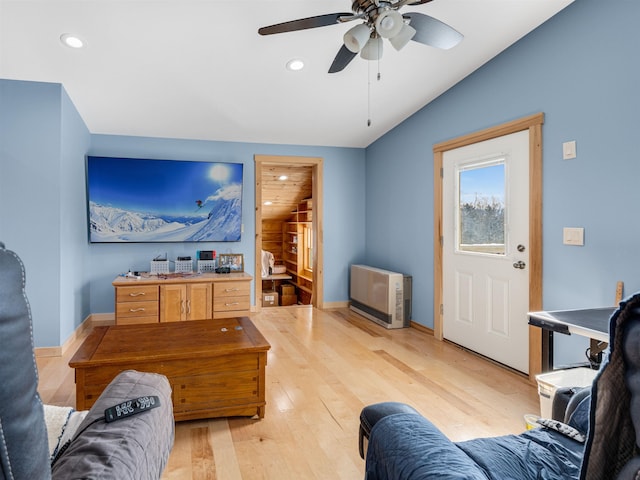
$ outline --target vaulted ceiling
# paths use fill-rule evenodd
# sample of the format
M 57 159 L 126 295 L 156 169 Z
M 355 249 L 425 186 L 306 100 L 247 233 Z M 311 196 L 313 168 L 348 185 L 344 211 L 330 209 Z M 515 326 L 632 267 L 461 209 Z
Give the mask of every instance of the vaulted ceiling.
M 464 35 L 464 41 L 448 51 L 412 42 L 398 52 L 387 43 L 381 61 L 367 61 L 357 57 L 341 73 L 326 73 L 353 22 L 269 36 L 258 36 L 259 27 L 310 16 L 350 11 L 351 0 L 81 0 L 0 0 L 0 78 L 62 83 L 92 133 L 245 142 L 362 147 L 367 146 L 572 2 L 572 0 L 434 0 L 426 4 L 402 7 L 401 13 L 419 12 L 446 22 Z M 60 35 L 73 32 L 84 40 L 85 47 L 77 50 L 61 45 Z M 305 60 L 305 69 L 295 72 L 284 67 L 293 58 Z

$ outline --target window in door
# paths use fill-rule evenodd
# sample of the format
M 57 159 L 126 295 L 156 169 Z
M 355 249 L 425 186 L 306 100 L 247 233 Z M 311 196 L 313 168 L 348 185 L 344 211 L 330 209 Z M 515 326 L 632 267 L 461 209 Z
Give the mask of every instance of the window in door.
M 458 220 L 457 251 L 462 252 L 501 255 L 506 255 L 505 244 L 506 227 L 505 216 L 505 158 L 496 158 L 464 165 L 458 168 L 457 177 L 458 181 L 457 210 Z

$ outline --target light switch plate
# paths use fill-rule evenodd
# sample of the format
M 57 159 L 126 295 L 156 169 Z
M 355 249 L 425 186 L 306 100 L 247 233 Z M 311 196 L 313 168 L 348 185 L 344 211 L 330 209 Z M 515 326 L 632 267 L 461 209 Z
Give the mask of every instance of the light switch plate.
M 567 245 L 582 246 L 584 245 L 584 228 L 572 227 L 564 227 L 563 230 L 563 244 Z
M 576 158 L 576 141 L 569 141 L 563 143 L 563 159 L 567 160 Z

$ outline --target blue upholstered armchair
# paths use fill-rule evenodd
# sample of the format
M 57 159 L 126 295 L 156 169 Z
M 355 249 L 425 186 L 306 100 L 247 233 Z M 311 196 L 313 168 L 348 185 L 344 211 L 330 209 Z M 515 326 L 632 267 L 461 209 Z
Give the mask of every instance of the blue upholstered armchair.
M 361 413 L 360 453 L 366 460 L 366 480 L 466 479 L 525 480 L 549 479 L 570 480 L 640 479 L 640 293 L 621 303 L 610 319 L 609 331 L 610 339 L 608 352 L 592 385 L 570 400 L 564 418 L 552 420 L 544 426 L 516 435 L 477 439 L 453 443 L 429 421 L 408 405 L 388 402 L 365 407 Z
M 174 441 L 174 426 L 170 387 L 166 377 L 152 373 L 143 373 L 130 370 L 121 373 L 112 381 L 89 411 L 83 412 L 74 432 L 68 435 L 71 441 L 64 447 L 58 446 L 51 452 L 43 405 L 37 392 L 38 380 L 33 345 L 31 315 L 24 288 L 26 276 L 22 263 L 16 254 L 7 250 L 0 244 L 0 480 L 95 479 L 159 479 L 166 463 Z M 106 423 L 104 409 L 141 396 L 158 396 L 160 406 L 128 418 Z

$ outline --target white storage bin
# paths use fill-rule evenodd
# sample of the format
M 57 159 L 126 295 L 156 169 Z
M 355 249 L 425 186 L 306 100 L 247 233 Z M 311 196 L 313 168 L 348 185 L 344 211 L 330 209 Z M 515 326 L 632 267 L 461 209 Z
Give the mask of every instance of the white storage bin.
M 562 370 L 558 370 L 547 373 L 537 375 L 536 377 L 540 402 L 541 418 L 551 418 L 553 401 L 556 392 L 558 388 L 567 387 L 585 387 L 591 385 L 596 375 L 597 371 L 589 368 L 581 367 Z
M 150 273 L 153 274 L 165 274 L 169 273 L 169 262 L 166 260 L 162 260 L 160 261 L 156 260 L 152 260 L 151 263 Z
M 197 272 L 200 273 L 214 273 L 215 271 L 216 265 L 216 261 L 214 260 L 198 260 L 197 263 Z
M 193 273 L 193 265 L 192 260 L 176 260 L 175 263 L 175 273 Z

